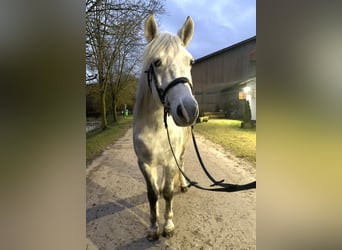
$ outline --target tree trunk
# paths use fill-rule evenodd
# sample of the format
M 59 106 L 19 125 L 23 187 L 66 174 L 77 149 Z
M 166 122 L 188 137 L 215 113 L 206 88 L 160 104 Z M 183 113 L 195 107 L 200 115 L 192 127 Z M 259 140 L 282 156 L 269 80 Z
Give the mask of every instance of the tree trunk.
M 106 108 L 106 104 L 105 100 L 106 98 L 105 91 L 101 91 L 101 108 L 102 124 L 102 129 L 104 130 L 108 128 L 107 115 Z
M 113 105 L 113 118 L 114 122 L 117 122 L 118 121 L 117 110 L 117 104 L 114 100 Z
M 112 96 L 111 100 L 112 99 L 111 101 L 112 105 L 113 121 L 116 122 L 117 122 L 118 119 L 117 114 L 117 105 L 114 91 L 113 82 L 111 85 L 111 95 L 112 93 L 111 98 Z

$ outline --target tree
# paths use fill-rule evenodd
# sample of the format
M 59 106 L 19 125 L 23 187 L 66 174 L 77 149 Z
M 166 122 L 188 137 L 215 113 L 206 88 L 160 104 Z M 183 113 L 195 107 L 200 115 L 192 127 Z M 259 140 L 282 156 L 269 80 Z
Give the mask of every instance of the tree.
M 96 80 L 100 97 L 101 106 L 102 128 L 104 129 L 108 127 L 106 96 L 108 86 L 111 86 L 112 96 L 113 114 L 117 114 L 115 105 L 118 95 L 123 88 L 123 84 L 127 81 L 122 76 L 127 76 L 132 74 L 136 64 L 136 60 L 140 57 L 137 52 L 141 48 L 143 36 L 142 33 L 142 23 L 150 13 L 163 13 L 163 6 L 160 0 L 151 0 L 147 1 L 139 0 L 130 0 L 126 1 L 112 0 L 86 0 L 86 50 L 87 80 Z
M 136 21 L 131 18 L 130 20 L 123 20 L 122 25 L 126 31 L 130 31 L 121 37 L 122 42 L 120 47 L 118 50 L 117 59 L 113 66 L 113 78 L 111 82 L 111 97 L 113 119 L 115 121 L 117 121 L 117 105 L 119 104 L 119 100 L 120 96 L 127 88 L 126 84 L 137 79 L 133 76 L 137 74 L 137 68 L 136 66 L 140 60 L 141 56 L 142 46 L 143 46 L 141 34 L 142 29 L 141 26 L 141 22 L 136 24 Z

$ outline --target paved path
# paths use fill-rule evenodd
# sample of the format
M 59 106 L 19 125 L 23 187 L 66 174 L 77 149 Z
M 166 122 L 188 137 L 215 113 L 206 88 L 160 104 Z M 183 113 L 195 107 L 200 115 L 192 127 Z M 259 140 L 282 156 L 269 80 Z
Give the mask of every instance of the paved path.
M 174 198 L 174 211 L 175 234 L 170 240 L 162 237 L 154 243 L 149 242 L 146 238 L 149 221 L 149 208 L 144 180 L 137 165 L 132 142 L 132 129 L 129 129 L 125 136 L 109 147 L 87 167 L 87 183 L 86 187 L 87 203 L 87 249 L 235 249 L 256 249 L 256 190 L 250 190 L 233 193 L 221 193 L 202 191 L 191 187 L 186 194 L 177 192 Z M 256 176 L 255 167 L 225 152 L 220 146 L 209 141 L 202 136 L 196 135 L 198 146 L 204 162 L 217 179 L 225 179 L 226 182 L 242 184 L 255 180 Z M 185 170 L 192 179 L 204 185 L 209 184 L 198 163 L 191 141 L 190 140 L 185 156 Z M 164 207 L 164 200 L 160 201 L 160 214 L 163 215 Z M 163 222 L 163 216 L 160 217 L 160 226 Z

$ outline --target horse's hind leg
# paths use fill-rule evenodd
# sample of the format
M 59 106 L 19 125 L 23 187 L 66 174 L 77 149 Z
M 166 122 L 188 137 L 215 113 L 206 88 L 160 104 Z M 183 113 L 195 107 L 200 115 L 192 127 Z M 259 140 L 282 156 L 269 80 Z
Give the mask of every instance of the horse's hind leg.
M 174 181 L 175 173 L 176 169 L 173 169 L 167 166 L 164 170 L 164 181 L 163 194 L 165 201 L 165 212 L 164 216 L 165 222 L 164 227 L 163 236 L 169 238 L 173 236 L 174 230 L 174 225 L 172 220 L 173 216 L 173 212 L 172 205 L 173 201 Z
M 144 163 L 140 162 L 138 162 L 140 168 L 142 172 L 146 182 L 147 188 L 147 192 L 150 208 L 150 226 L 147 238 L 148 240 L 153 241 L 158 240 L 159 236 L 158 218 L 159 216 L 158 202 L 159 192 L 157 181 L 157 171 L 156 167 L 152 167 Z

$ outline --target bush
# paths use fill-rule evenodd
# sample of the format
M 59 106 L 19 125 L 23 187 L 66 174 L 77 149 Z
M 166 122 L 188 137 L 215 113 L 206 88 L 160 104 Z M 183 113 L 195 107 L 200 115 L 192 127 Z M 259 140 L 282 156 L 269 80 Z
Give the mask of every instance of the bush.
M 250 107 L 249 102 L 250 101 L 246 100 L 245 105 L 245 107 L 243 115 L 243 122 L 241 124 L 241 128 L 251 128 L 253 127 L 253 123 L 251 121 L 251 111 Z
M 209 116 L 199 116 L 196 121 L 196 123 L 207 122 L 208 122 L 209 118 Z

